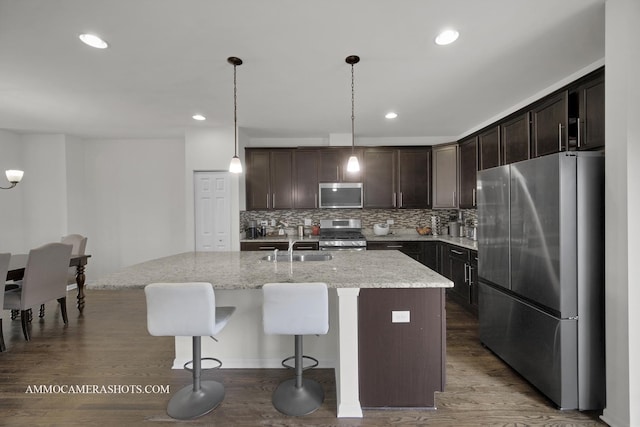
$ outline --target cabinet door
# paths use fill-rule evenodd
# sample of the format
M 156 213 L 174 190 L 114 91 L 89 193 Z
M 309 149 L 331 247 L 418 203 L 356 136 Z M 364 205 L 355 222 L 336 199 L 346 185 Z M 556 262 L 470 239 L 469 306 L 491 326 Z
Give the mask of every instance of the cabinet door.
M 478 259 L 478 255 L 477 251 L 471 251 L 469 255 L 470 256 L 470 260 L 468 278 L 468 282 L 470 290 L 470 302 L 473 309 L 477 310 L 478 304 L 478 290 L 477 275 Z
M 276 249 L 286 251 L 288 248 L 288 242 L 240 242 L 240 251 L 272 251 Z
M 530 124 L 529 113 L 527 112 L 509 119 L 501 124 L 502 136 L 503 164 L 509 164 L 530 158 Z
M 451 279 L 454 283 L 454 287 L 450 290 L 460 298 L 461 302 L 468 304 L 470 303 L 470 289 L 468 281 L 468 252 L 461 248 L 450 247 L 448 261 L 451 274 Z
M 533 117 L 533 156 L 536 157 L 566 150 L 568 146 L 568 131 L 567 127 L 568 113 L 568 96 L 566 90 L 560 93 L 549 97 L 533 109 L 532 113 Z
M 492 128 L 479 134 L 478 137 L 478 149 L 479 159 L 478 170 L 481 170 L 501 165 L 500 144 L 500 126 L 493 126 Z
M 270 182 L 270 171 L 269 167 L 270 161 L 270 151 L 261 149 L 246 149 L 247 166 L 246 177 L 246 204 L 247 210 L 262 210 L 267 209 L 271 206 L 269 182 Z
M 429 268 L 439 273 L 441 273 L 438 263 L 438 258 L 439 246 L 438 242 L 422 242 L 422 250 L 423 256 L 422 263 Z
M 395 167 L 396 163 L 395 149 L 365 149 L 363 166 L 364 170 L 364 201 L 363 206 L 366 208 L 392 208 L 396 207 L 395 177 L 396 173 Z
M 341 178 L 341 174 L 340 170 L 342 162 L 342 151 L 339 149 L 331 148 L 319 149 L 318 182 L 340 182 Z
M 352 153 L 352 148 L 323 148 L 319 150 L 320 157 L 318 168 L 318 182 L 362 182 L 362 172 L 347 172 L 347 162 Z M 362 149 L 355 149 L 353 152 L 358 158 L 362 171 L 363 153 Z
M 289 209 L 293 208 L 293 187 L 292 183 L 293 161 L 293 150 L 275 150 L 271 151 L 270 166 L 271 209 Z
M 458 208 L 457 190 L 458 144 L 448 144 L 450 145 L 436 146 L 432 147 L 433 165 L 433 193 L 432 208 Z
M 459 165 L 460 185 L 459 208 L 475 208 L 476 204 L 476 185 L 477 163 L 477 138 L 474 137 L 461 141 L 459 145 Z
M 294 198 L 294 207 L 298 209 L 313 209 L 318 207 L 318 176 L 319 150 L 297 149 L 294 153 L 294 183 L 295 191 Z
M 429 208 L 431 204 L 430 196 L 431 182 L 431 152 L 430 148 L 403 148 L 398 150 L 398 184 L 397 188 L 398 194 L 397 207 L 404 208 Z
M 605 98 L 604 77 L 600 77 L 593 81 L 586 83 L 580 87 L 579 93 L 580 99 L 580 107 L 578 129 L 580 133 L 578 136 L 578 149 L 583 150 L 594 149 L 604 147 L 605 143 L 605 125 L 604 121 L 605 113 Z

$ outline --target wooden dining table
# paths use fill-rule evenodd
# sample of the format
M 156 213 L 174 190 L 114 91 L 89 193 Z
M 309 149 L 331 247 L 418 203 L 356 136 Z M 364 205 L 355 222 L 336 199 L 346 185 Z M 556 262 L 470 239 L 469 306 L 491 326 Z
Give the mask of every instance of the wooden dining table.
M 82 255 L 72 254 L 70 260 L 69 267 L 76 267 L 76 282 L 78 291 L 77 294 L 77 308 L 82 315 L 85 304 L 85 296 L 84 292 L 85 278 L 85 267 L 91 255 Z M 28 254 L 12 254 L 10 259 L 9 268 L 7 273 L 6 280 L 21 280 L 24 276 L 25 269 L 27 262 Z

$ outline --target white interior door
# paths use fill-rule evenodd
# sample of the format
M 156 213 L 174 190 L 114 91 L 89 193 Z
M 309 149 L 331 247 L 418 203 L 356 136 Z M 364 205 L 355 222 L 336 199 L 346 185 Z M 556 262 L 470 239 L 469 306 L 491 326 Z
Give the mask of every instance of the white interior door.
M 195 210 L 195 251 L 230 251 L 231 212 L 230 205 L 230 178 L 228 172 L 194 172 Z

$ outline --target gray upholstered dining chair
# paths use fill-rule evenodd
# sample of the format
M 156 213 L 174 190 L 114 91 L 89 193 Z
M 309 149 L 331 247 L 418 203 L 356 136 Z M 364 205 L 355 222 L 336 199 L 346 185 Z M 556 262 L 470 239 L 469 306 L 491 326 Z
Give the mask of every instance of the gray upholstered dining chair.
M 11 253 L 0 253 L 0 278 L 4 279 L 7 275 L 8 268 L 11 257 Z M 6 350 L 3 334 L 2 315 L 3 313 L 0 309 L 0 353 Z M 4 290 L 0 294 L 0 308 L 4 307 Z
M 68 323 L 66 306 L 67 282 L 67 275 L 72 249 L 71 245 L 60 243 L 50 243 L 34 249 L 29 252 L 21 287 L 4 292 L 4 309 L 20 310 L 23 333 L 26 340 L 30 341 L 30 335 L 28 327 L 30 318 L 28 311 L 31 307 L 43 304 L 56 298 L 59 303 L 64 324 Z

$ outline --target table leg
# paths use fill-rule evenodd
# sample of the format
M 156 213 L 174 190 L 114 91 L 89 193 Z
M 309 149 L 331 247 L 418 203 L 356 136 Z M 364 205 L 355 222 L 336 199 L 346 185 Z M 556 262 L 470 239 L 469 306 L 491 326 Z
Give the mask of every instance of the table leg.
M 84 273 L 85 269 L 85 265 L 78 265 L 76 271 L 76 282 L 78 290 L 77 299 L 77 308 L 82 315 L 85 304 L 84 299 L 85 301 L 84 289 L 85 279 L 85 275 Z
M 338 361 L 336 370 L 337 414 L 338 418 L 362 418 L 363 415 L 359 400 L 358 355 L 358 302 L 359 288 L 337 288 L 339 316 L 338 325 L 339 342 L 338 347 Z

